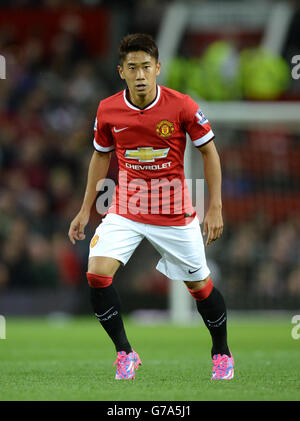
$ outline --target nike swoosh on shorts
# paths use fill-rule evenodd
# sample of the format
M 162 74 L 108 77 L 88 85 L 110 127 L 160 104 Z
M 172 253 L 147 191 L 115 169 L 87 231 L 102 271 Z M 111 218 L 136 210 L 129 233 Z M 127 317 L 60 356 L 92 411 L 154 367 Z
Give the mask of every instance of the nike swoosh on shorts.
M 196 272 L 202 268 L 199 268 L 193 271 L 189 270 L 188 272 L 191 274 Z

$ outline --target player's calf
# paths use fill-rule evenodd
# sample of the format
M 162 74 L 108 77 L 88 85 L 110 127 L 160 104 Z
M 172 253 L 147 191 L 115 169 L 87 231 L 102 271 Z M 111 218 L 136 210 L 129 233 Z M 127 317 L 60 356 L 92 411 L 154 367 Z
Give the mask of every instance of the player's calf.
M 87 277 L 90 288 L 91 300 L 95 315 L 114 343 L 117 353 L 117 359 L 114 364 L 117 364 L 117 371 L 115 379 L 135 379 L 135 371 L 141 363 L 141 361 L 137 353 L 133 351 L 128 341 L 125 331 L 121 314 L 121 309 L 120 300 L 116 290 L 112 284 L 113 276 L 100 275 L 93 273 L 87 272 Z
M 132 350 L 127 338 L 125 331 L 121 313 L 121 306 L 119 297 L 115 288 L 112 283 L 113 277 L 111 276 L 105 276 L 87 272 L 87 277 L 90 288 L 90 294 L 92 306 L 95 314 L 97 318 L 112 340 L 116 348 L 117 353 L 118 352 L 124 351 L 129 354 Z
M 220 373 L 225 361 L 228 363 L 227 371 L 225 370 L 224 378 L 233 378 L 233 359 L 227 344 L 227 312 L 225 302 L 223 296 L 214 286 L 210 278 L 203 283 L 201 288 L 189 288 L 188 284 L 188 290 L 195 300 L 198 311 L 202 317 L 204 322 L 210 333 L 212 338 L 212 345 L 211 354 L 213 361 L 214 373 L 219 372 L 217 377 L 221 380 L 222 376 Z M 217 375 L 213 374 L 214 379 Z
M 199 289 L 188 289 L 191 294 L 196 301 L 196 304 L 198 311 L 201 315 L 205 324 L 209 330 L 211 335 L 213 344 L 212 351 L 212 356 L 216 354 L 226 354 L 230 357 L 230 352 L 227 343 L 227 329 L 226 325 L 227 315 L 226 307 L 224 299 L 222 295 L 214 286 L 210 277 L 205 283 L 203 287 Z

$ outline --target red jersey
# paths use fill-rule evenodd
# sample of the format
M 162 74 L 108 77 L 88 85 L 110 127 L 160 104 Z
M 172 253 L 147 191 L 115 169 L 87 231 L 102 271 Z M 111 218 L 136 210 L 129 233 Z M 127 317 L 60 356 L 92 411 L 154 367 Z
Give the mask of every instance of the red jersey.
M 193 207 L 185 179 L 184 170 L 184 154 L 186 143 L 186 133 L 190 135 L 191 140 L 196 147 L 202 146 L 215 138 L 209 122 L 200 110 L 198 104 L 188 96 L 171 89 L 158 85 L 156 99 L 142 110 L 127 100 L 126 89 L 101 101 L 98 108 L 95 129 L 94 146 L 97 151 L 108 152 L 115 150 L 119 165 L 118 184 L 115 189 L 113 199 L 108 213 L 116 213 L 130 219 L 144 223 L 158 225 L 186 225 L 195 217 L 196 213 Z

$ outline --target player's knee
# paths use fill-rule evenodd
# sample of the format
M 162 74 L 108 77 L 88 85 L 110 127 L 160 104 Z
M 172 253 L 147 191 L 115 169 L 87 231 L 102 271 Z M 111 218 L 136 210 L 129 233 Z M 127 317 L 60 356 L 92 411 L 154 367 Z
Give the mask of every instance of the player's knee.
M 114 276 L 120 264 L 120 262 L 115 259 L 110 258 L 106 257 L 92 257 L 89 259 L 88 266 L 88 271 L 86 272 L 90 273 L 103 276 Z
M 185 285 L 186 285 L 188 289 L 194 290 L 198 290 L 202 288 L 211 280 L 210 275 L 205 278 L 205 279 L 198 281 L 185 281 Z
M 93 273 L 87 272 L 86 274 L 89 286 L 92 288 L 105 288 L 112 284 L 113 276 L 100 275 Z
M 210 276 L 208 276 L 208 277 L 201 281 L 192 281 L 190 282 L 186 281 L 185 283 L 189 291 L 195 300 L 196 299 L 197 301 L 201 301 L 207 298 L 210 294 L 211 293 L 214 286 L 213 284 Z

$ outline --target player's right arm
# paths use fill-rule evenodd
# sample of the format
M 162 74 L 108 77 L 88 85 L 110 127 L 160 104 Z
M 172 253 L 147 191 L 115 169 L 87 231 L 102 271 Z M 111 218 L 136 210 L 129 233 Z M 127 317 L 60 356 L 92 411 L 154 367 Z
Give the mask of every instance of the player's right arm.
M 89 220 L 91 208 L 97 196 L 99 188 L 98 183 L 100 179 L 105 179 L 109 168 L 111 153 L 104 152 L 94 151 L 89 166 L 87 183 L 84 197 L 81 208 L 79 212 L 76 216 L 71 223 L 68 235 L 71 242 L 75 244 L 76 240 L 81 240 L 85 239 L 84 229 L 87 224 Z
M 93 143 L 95 150 L 92 156 L 89 167 L 87 183 L 83 202 L 79 212 L 71 223 L 68 235 L 71 242 L 74 244 L 76 240 L 85 240 L 84 229 L 89 220 L 91 208 L 97 196 L 99 188 L 98 182 L 106 178 L 110 163 L 111 153 L 114 149 L 114 143 L 109 125 L 106 121 L 105 115 L 107 114 L 103 108 L 101 101 L 97 111 L 94 127 L 94 138 Z
M 69 238 L 72 244 L 75 244 L 75 240 L 85 240 L 84 229 L 89 221 L 91 209 L 96 198 L 99 188 L 98 184 L 99 180 L 106 178 L 110 162 L 111 153 L 94 151 L 89 167 L 87 183 L 83 200 L 82 205 L 80 210 L 71 223 L 69 231 Z

